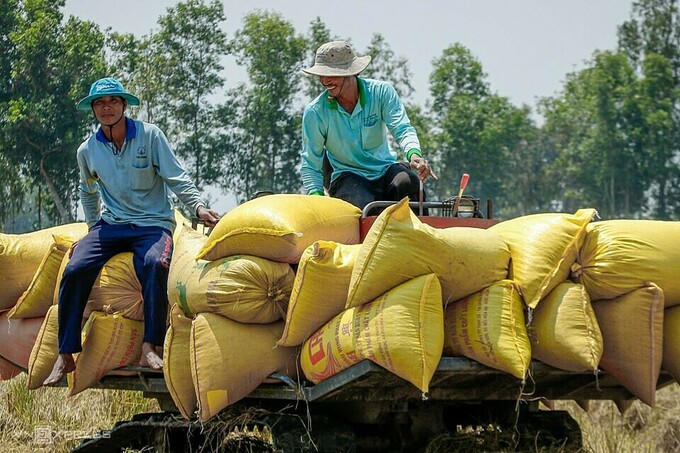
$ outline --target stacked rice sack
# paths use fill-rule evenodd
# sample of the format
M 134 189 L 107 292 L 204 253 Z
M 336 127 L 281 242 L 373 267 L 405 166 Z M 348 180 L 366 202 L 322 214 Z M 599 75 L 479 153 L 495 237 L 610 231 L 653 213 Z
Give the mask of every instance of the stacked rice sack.
M 680 285 L 677 276 L 680 271 L 680 222 L 645 220 L 622 220 L 596 221 L 588 226 L 586 238 L 578 258 L 572 268 L 572 278 L 583 285 L 593 301 L 593 307 L 601 328 L 604 341 L 604 349 L 600 366 L 642 401 L 651 406 L 655 405 L 655 392 L 660 370 L 665 368 L 677 381 L 680 376 L 680 344 L 678 340 L 679 325 Z
M 501 222 L 486 230 L 462 227 L 436 229 L 420 221 L 404 200 L 385 209 L 373 223 L 363 243 L 359 243 L 359 210 L 338 199 L 298 195 L 271 195 L 249 201 L 226 214 L 207 237 L 191 229 L 185 219 L 179 218 L 168 285 L 170 309 L 164 353 L 164 374 L 169 391 L 183 416 L 206 420 L 251 392 L 275 371 L 297 378 L 299 365 L 307 379 L 316 384 L 363 360 L 369 359 L 426 392 L 442 355 L 463 355 L 522 380 L 528 375 L 532 358 L 566 371 L 604 371 L 644 402 L 653 406 L 657 380 L 662 366 L 677 378 L 680 374 L 680 284 L 675 277 L 680 267 L 680 228 L 676 222 L 622 220 L 593 222 L 595 209 L 582 209 L 573 214 L 557 213 L 534 214 Z M 21 264 L 42 271 L 14 279 L 21 266 L 5 265 L 16 300 L 0 301 L 14 333 L 25 332 L 26 339 L 5 339 L 0 331 L 0 344 L 24 343 L 33 349 L 19 359 L 0 349 L 0 378 L 12 377 L 22 368 L 29 368 L 29 387 L 38 387 L 56 360 L 56 290 L 70 244 L 86 231 L 85 227 L 77 234 L 50 234 L 50 239 Z M 86 311 L 83 348 L 70 381 L 72 394 L 96 383 L 100 377 L 138 357 L 143 331 L 140 288 L 129 256 L 119 255 L 106 264 L 94 287 Z M 38 289 L 49 296 L 34 296 Z
M 528 332 L 531 343 L 532 357 L 560 369 L 573 371 L 602 370 L 644 403 L 654 407 L 657 382 L 663 366 L 676 380 L 680 374 L 680 352 L 677 339 L 679 328 L 674 306 L 680 305 L 680 284 L 676 277 L 680 267 L 680 223 L 646 220 L 624 220 L 592 221 L 597 213 L 591 209 L 582 209 L 573 214 L 536 214 L 502 222 L 489 229 L 499 233 L 510 247 L 512 258 L 509 277 L 517 284 L 526 306 Z
M 127 365 L 138 365 L 143 340 L 144 324 L 142 288 L 133 263 L 133 253 L 127 252 L 113 256 L 103 267 L 94 283 L 84 311 L 82 333 L 82 351 L 75 355 L 76 370 L 68 375 L 69 395 L 74 395 L 94 385 L 106 374 L 131 374 L 116 370 Z M 58 291 L 64 269 L 70 258 L 67 246 L 58 261 L 48 299 L 19 302 L 9 316 L 22 317 L 39 311 L 44 318 L 32 348 L 27 368 L 29 389 L 37 389 L 49 375 L 58 357 Z M 186 225 L 190 222 L 175 210 L 175 219 L 178 225 Z M 35 275 L 45 279 L 48 274 L 43 270 Z M 84 223 L 83 236 L 88 230 Z
M 37 336 L 48 309 L 53 302 L 53 295 L 61 260 L 72 243 L 87 233 L 87 226 L 83 223 L 73 223 L 23 234 L 8 234 L 0 233 L 0 280 L 3 290 L 0 296 L 0 380 L 10 379 L 28 368 L 30 355 Z
M 281 373 L 298 380 L 298 344 L 277 344 L 286 329 L 291 334 L 297 327 L 285 326 L 284 319 L 289 309 L 290 295 L 296 291 L 294 267 L 306 267 L 301 260 L 307 248 L 320 241 L 351 245 L 359 241 L 359 210 L 346 202 L 332 198 L 285 194 L 257 198 L 240 205 L 223 216 L 207 237 L 187 228 L 179 232 L 170 269 L 168 291 L 171 308 L 170 325 L 164 347 L 164 372 L 167 385 L 176 405 L 185 417 L 190 417 L 198 407 L 198 420 L 207 421 L 221 410 L 246 396 L 274 373 Z
M 345 297 L 338 297 L 339 304 L 344 303 L 344 310 L 318 331 L 304 343 L 301 358 L 302 369 L 310 380 L 317 383 L 364 359 L 369 359 L 410 382 L 423 392 L 429 392 L 429 384 L 441 358 L 445 339 L 445 308 L 459 299 L 470 295 L 506 277 L 510 252 L 498 236 L 485 230 L 473 228 L 437 229 L 421 222 L 408 206 L 408 198 L 398 203 L 385 209 L 373 223 L 358 251 L 346 285 Z

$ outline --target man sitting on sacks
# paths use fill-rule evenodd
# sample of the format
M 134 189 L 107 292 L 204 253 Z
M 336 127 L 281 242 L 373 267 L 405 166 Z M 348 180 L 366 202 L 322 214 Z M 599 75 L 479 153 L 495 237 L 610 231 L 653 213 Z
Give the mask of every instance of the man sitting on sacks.
M 175 223 L 170 196 L 170 190 L 208 226 L 215 226 L 220 216 L 205 206 L 196 187 L 176 158 L 163 132 L 154 125 L 131 119 L 125 115 L 126 107 L 140 105 L 139 99 L 126 91 L 118 81 L 112 78 L 102 78 L 92 84 L 89 95 L 78 102 L 77 110 L 87 111 L 91 109 L 101 127 L 81 144 L 77 151 L 77 160 L 80 173 L 80 197 L 89 231 L 71 251 L 72 255 L 64 271 L 58 294 L 58 333 L 59 355 L 50 375 L 42 385 L 53 386 L 60 382 L 66 374 L 76 369 L 73 354 L 81 351 L 81 324 L 84 311 L 91 289 L 103 265 L 115 255 L 124 252 L 132 252 L 136 272 L 141 284 L 144 310 L 144 335 L 140 365 L 162 370 L 163 362 L 156 348 L 162 347 L 166 329 L 168 300 L 167 295 L 167 280 L 173 248 L 172 231 Z

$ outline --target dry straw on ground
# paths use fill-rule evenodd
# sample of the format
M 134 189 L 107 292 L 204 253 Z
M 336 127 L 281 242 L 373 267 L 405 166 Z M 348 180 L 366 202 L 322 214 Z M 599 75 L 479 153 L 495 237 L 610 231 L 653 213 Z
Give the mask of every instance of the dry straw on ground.
M 156 401 L 143 398 L 140 392 L 90 389 L 72 398 L 67 397 L 65 388 L 44 388 L 33 391 L 26 390 L 26 375 L 21 375 L 9 381 L 0 382 L 0 450 L 4 452 L 66 452 L 78 445 L 83 437 L 93 437 L 101 430 L 110 429 L 117 421 L 130 419 L 134 414 L 159 411 Z M 676 383 L 657 392 L 657 406 L 652 409 L 636 400 L 622 416 L 613 401 L 590 401 L 588 413 L 574 402 L 556 402 L 555 409 L 567 410 L 580 425 L 583 433 L 583 448 L 579 451 L 591 453 L 648 453 L 680 451 L 680 389 Z M 426 451 L 430 453 L 449 451 L 474 451 L 480 441 L 495 451 L 513 451 L 503 437 L 503 433 L 491 429 L 445 433 L 432 441 Z M 221 422 L 214 427 L 225 430 L 224 445 L 235 441 L 228 434 L 245 423 L 236 416 L 225 422 L 220 415 Z M 547 450 L 538 446 L 534 451 L 574 451 L 555 447 Z M 238 441 L 243 446 L 244 436 L 240 435 Z M 254 434 L 251 426 L 248 435 Z
M 160 411 L 156 400 L 143 398 L 141 392 L 91 389 L 71 398 L 67 397 L 67 388 L 42 388 L 32 391 L 26 390 L 26 375 L 22 374 L 8 381 L 0 382 L 0 450 L 5 453 L 34 452 L 67 452 L 79 444 L 82 439 L 96 436 L 100 431 L 110 429 L 116 421 L 129 419 L 133 414 Z

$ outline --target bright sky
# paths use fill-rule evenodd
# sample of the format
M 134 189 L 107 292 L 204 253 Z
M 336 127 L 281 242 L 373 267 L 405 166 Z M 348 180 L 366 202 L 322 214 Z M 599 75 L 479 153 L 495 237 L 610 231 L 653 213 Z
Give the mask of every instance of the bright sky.
M 421 0 L 417 1 L 391 0 L 348 0 L 333 2 L 318 0 L 222 0 L 227 19 L 223 28 L 230 39 L 241 26 L 244 14 L 256 10 L 278 11 L 299 33 L 307 35 L 309 24 L 319 16 L 333 35 L 351 40 L 358 53 L 367 48 L 374 33 L 381 33 L 395 54 L 408 60 L 415 90 L 412 100 L 423 105 L 429 96 L 429 78 L 433 60 L 441 56 L 444 49 L 456 43 L 464 45 L 481 61 L 492 89 L 497 94 L 508 97 L 515 105 L 528 104 L 534 111 L 537 99 L 558 93 L 567 74 L 581 69 L 597 50 L 614 50 L 617 44 L 617 27 L 630 17 L 633 0 Z M 133 33 L 139 37 L 157 28 L 157 18 L 178 0 L 66 0 L 65 14 L 97 22 L 102 28 L 111 27 L 114 31 Z M 233 198 L 215 193 L 212 206 L 223 213 L 235 205 Z M 245 73 L 240 68 L 227 66 L 227 85 L 242 81 Z
M 317 0 L 223 0 L 227 20 L 223 27 L 230 38 L 241 25 L 244 14 L 257 9 L 277 11 L 294 26 L 297 32 L 307 34 L 309 23 L 319 16 L 333 34 L 351 40 L 358 51 L 366 49 L 374 32 L 382 34 L 396 55 L 404 57 L 409 61 L 415 91 L 414 100 L 422 104 L 429 95 L 428 82 L 433 60 L 439 57 L 444 49 L 457 42 L 468 48 L 482 63 L 492 88 L 497 94 L 509 97 L 515 105 L 527 104 L 533 107 L 537 98 L 554 95 L 560 89 L 566 74 L 583 67 L 584 61 L 590 59 L 595 50 L 610 50 L 616 47 L 618 26 L 630 17 L 632 0 L 423 0 L 412 2 L 393 0 L 348 0 L 333 2 Z M 130 32 L 140 36 L 157 27 L 157 18 L 178 0 L 67 0 L 65 12 L 120 32 Z M 234 78 L 227 74 L 227 82 L 239 80 L 242 75 L 232 68 Z

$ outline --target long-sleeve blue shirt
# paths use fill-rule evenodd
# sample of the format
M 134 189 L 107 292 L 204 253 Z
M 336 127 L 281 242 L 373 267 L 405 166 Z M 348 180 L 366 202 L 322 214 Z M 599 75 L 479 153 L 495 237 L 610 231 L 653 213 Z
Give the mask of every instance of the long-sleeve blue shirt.
M 399 96 L 391 84 L 379 80 L 357 78 L 359 93 L 359 101 L 352 112 L 347 112 L 325 91 L 307 106 L 303 114 L 302 127 L 303 143 L 301 173 L 304 187 L 308 194 L 323 192 L 322 162 L 324 149 L 334 170 L 330 180 L 336 179 L 342 172 L 352 172 L 373 181 L 383 176 L 389 166 L 396 162 L 396 153 L 390 149 L 387 138 L 386 129 L 390 132 L 401 149 L 407 152 L 414 148 L 420 150 L 420 145 L 415 129 L 411 124 Z
M 101 128 L 81 144 L 77 152 L 77 158 L 80 174 L 80 196 L 87 224 L 91 227 L 101 218 L 109 224 L 132 224 L 138 226 L 159 226 L 172 231 L 175 224 L 170 196 L 170 189 L 194 213 L 202 203 L 199 192 L 173 153 L 165 136 L 159 128 L 151 124 L 126 118 L 126 136 L 122 149 L 118 151 L 105 137 Z

